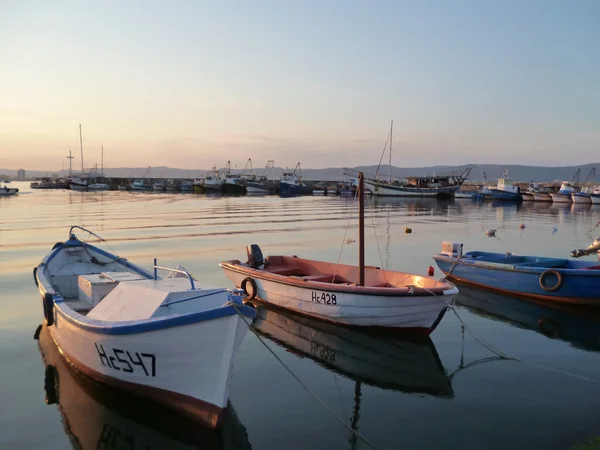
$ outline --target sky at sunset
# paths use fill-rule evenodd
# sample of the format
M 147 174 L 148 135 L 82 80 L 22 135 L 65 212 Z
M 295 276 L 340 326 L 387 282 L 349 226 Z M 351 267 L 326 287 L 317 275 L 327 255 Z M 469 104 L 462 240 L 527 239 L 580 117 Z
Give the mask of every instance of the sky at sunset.
M 60 1 L 0 0 L 0 168 L 54 170 L 69 165 L 65 157 L 71 149 L 79 166 L 79 127 L 82 123 L 86 168 L 100 162 L 100 147 L 104 145 L 105 167 L 162 165 L 199 169 L 222 166 L 229 160 L 241 167 L 250 156 L 258 167 L 272 158 L 278 166 L 292 166 L 298 161 L 308 168 L 377 164 L 391 124 L 394 119 L 394 165 L 406 167 L 474 163 L 569 165 L 600 161 L 600 0 L 328 1 L 181 1 Z

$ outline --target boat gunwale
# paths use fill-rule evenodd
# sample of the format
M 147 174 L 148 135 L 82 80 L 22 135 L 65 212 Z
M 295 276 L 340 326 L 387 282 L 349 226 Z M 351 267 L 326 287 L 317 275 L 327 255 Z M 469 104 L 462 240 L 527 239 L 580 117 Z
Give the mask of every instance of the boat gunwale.
M 312 289 L 316 290 L 358 295 L 370 295 L 384 297 L 419 297 L 447 295 L 457 295 L 458 289 L 454 284 L 449 281 L 444 281 L 448 286 L 428 289 L 415 286 L 399 288 L 359 286 L 354 286 L 307 280 L 299 279 L 293 279 L 286 275 L 277 274 L 266 271 L 243 266 L 234 262 L 235 260 L 229 261 L 222 261 L 219 265 L 222 269 L 231 271 L 263 280 L 305 289 Z
M 453 264 L 485 268 L 488 269 L 512 272 L 518 272 L 536 274 L 541 274 L 548 270 L 554 270 L 564 275 L 577 276 L 600 276 L 600 270 L 592 269 L 588 269 L 587 267 L 577 268 L 544 267 L 542 266 L 527 266 L 496 262 L 476 261 L 466 258 L 458 258 L 440 254 L 434 254 L 433 259 L 437 261 L 439 260 Z M 590 267 L 595 265 L 591 264 Z M 567 258 L 565 261 L 569 261 Z
M 257 314 L 253 308 L 243 305 L 241 297 L 229 294 L 229 301 L 222 306 L 205 310 L 182 314 L 175 314 L 128 321 L 108 321 L 89 318 L 73 310 L 63 296 L 56 291 L 41 269 L 47 269 L 47 264 L 55 257 L 64 250 L 64 246 L 59 246 L 46 256 L 37 267 L 35 278 L 42 298 L 48 293 L 52 296 L 54 308 L 60 316 L 80 329 L 98 334 L 115 335 L 125 335 L 156 331 L 181 326 L 190 325 L 202 322 L 231 316 L 239 313 L 247 318 L 253 318 Z M 96 247 L 78 240 L 72 240 L 68 247 L 88 247 L 100 252 L 103 256 L 114 257 L 115 256 Z M 146 271 L 122 258 L 118 258 L 114 261 L 129 268 L 135 269 L 140 274 L 151 277 Z

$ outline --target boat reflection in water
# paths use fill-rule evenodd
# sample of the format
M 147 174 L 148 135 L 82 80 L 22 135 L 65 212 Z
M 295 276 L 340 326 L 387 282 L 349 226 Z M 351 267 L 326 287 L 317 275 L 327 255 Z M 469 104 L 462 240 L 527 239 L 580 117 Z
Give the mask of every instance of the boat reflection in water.
M 222 428 L 217 431 L 202 427 L 196 422 L 152 401 L 113 389 L 97 382 L 77 371 L 61 356 L 45 326 L 39 337 L 39 346 L 45 366 L 45 374 L 44 385 L 47 404 L 57 404 L 65 430 L 73 448 L 86 450 L 133 449 L 201 449 L 245 450 L 251 448 L 245 428 L 239 421 L 231 405 L 227 409 Z
M 252 326 L 258 333 L 297 355 L 309 358 L 330 370 L 357 382 L 357 390 L 361 383 L 384 389 L 413 393 L 427 394 L 440 397 L 454 397 L 451 383 L 441 362 L 431 339 L 427 337 L 412 338 L 369 334 L 364 331 L 320 321 L 269 307 L 259 306 Z
M 537 331 L 549 337 L 563 340 L 570 343 L 575 347 L 592 351 L 600 351 L 600 310 L 578 306 L 552 303 L 532 300 L 527 301 L 504 295 L 498 294 L 459 284 L 459 294 L 455 298 L 456 303 L 467 308 L 475 314 L 498 319 L 513 325 Z

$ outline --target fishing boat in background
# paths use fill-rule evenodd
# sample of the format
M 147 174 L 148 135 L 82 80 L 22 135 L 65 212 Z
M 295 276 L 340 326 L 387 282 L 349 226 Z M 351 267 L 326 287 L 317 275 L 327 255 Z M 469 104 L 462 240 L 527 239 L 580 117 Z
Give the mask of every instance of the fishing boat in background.
M 473 199 L 474 195 L 474 192 L 466 191 L 460 191 L 460 190 L 455 193 L 455 198 L 460 199 Z
M 360 172 L 358 193 L 359 203 L 359 262 L 358 266 L 304 259 L 293 256 L 268 256 L 265 260 L 258 245 L 254 244 L 247 247 L 248 262 L 243 263 L 238 260 L 223 261 L 219 264 L 233 283 L 245 292 L 249 300 L 259 299 L 264 302 L 323 320 L 351 326 L 385 328 L 415 332 L 421 334 L 430 334 L 440 322 L 457 290 L 453 284 L 447 281 L 409 273 L 386 270 L 371 266 L 365 266 L 364 243 L 364 177 Z
M 304 358 L 308 358 L 331 371 L 356 382 L 381 389 L 451 398 L 454 394 L 451 384 L 433 343 L 429 337 L 414 338 L 375 334 L 314 319 L 270 306 L 259 306 L 252 327 L 261 335 L 271 340 L 288 351 Z
M 213 193 L 222 193 L 222 189 L 223 189 L 221 177 L 219 172 L 216 168 L 216 166 L 214 166 L 211 172 L 204 177 L 204 193 L 210 194 Z
M 52 189 L 55 187 L 52 179 L 48 177 L 43 177 L 35 181 L 30 183 L 30 188 L 33 189 Z
M 314 184 L 312 190 L 312 194 L 315 196 L 322 196 L 327 195 L 327 188 L 325 183 L 320 182 Z
M 38 346 L 44 365 L 44 370 L 39 376 L 45 392 L 45 404 L 57 408 L 65 432 L 74 448 L 83 450 L 94 449 L 98 450 L 119 449 L 158 449 L 181 450 L 203 449 L 212 450 L 250 450 L 250 445 L 245 427 L 241 424 L 231 404 L 225 410 L 221 429 L 213 430 L 200 426 L 198 422 L 165 406 L 129 392 L 112 388 L 89 377 L 80 372 L 65 359 L 51 337 L 48 328 L 43 328 L 38 338 Z
M 597 262 L 533 256 L 522 256 L 509 253 L 494 253 L 479 251 L 473 251 L 462 254 L 462 243 L 443 242 L 442 253 L 434 255 L 434 259 L 448 279 L 467 284 L 525 298 L 531 298 L 548 301 L 581 305 L 600 305 L 600 266 Z
M 194 189 L 194 183 L 192 180 L 186 179 L 188 180 L 182 180 L 179 186 L 181 192 L 192 192 Z
M 205 189 L 205 178 L 203 177 L 198 177 L 200 178 L 195 178 L 193 181 L 193 190 L 195 193 L 202 194 L 206 192 Z
M 340 196 L 351 197 L 355 197 L 358 187 L 358 183 L 355 177 L 347 176 L 343 181 L 339 183 L 338 188 L 338 193 Z
M 586 181 L 579 191 L 571 193 L 571 197 L 573 202 L 574 203 L 592 204 L 591 194 L 594 193 L 595 187 L 593 184 L 593 180 L 595 179 L 596 169 L 594 166 L 590 171 L 587 177 Z
M 598 186 L 594 189 L 593 193 L 590 194 L 590 199 L 593 204 L 600 204 L 600 186 Z
M 560 188 L 558 192 L 550 193 L 551 198 L 554 203 L 572 203 L 572 194 L 579 190 L 575 185 L 579 180 L 581 169 L 578 169 L 575 173 L 571 181 L 563 181 Z
M 242 195 L 246 193 L 246 187 L 243 180 L 240 175 L 234 174 L 231 170 L 231 162 L 227 160 L 227 163 L 223 171 L 220 172 L 221 176 L 222 191 L 227 194 Z
M 470 174 L 471 168 L 466 168 L 461 175 L 446 175 L 442 176 L 436 175 L 428 176 L 408 177 L 404 179 L 394 179 L 392 176 L 392 152 L 393 130 L 393 121 L 392 121 L 386 144 L 381 157 L 381 161 L 389 145 L 389 172 L 387 180 L 381 176 L 379 171 L 381 167 L 381 162 L 380 164 L 375 175 L 365 177 L 366 188 L 375 196 L 391 196 L 404 197 L 408 196 L 429 197 L 453 197 Z M 354 171 L 350 169 L 344 169 L 344 173 L 348 175 L 353 175 Z
M 164 192 L 166 189 L 165 182 L 161 180 L 157 180 L 159 181 L 155 181 L 152 186 L 153 191 L 158 192 Z
M 150 176 L 151 171 L 151 167 L 149 165 L 143 177 L 138 179 L 134 179 L 130 186 L 131 190 L 136 191 L 143 191 L 152 190 L 153 188 L 154 187 L 146 183 L 147 178 Z
M 281 196 L 294 196 L 303 194 L 306 188 L 306 184 L 302 180 L 300 162 L 298 162 L 294 170 L 290 172 L 287 168 L 283 173 L 281 178 L 279 187 Z
M 520 187 L 514 185 L 512 181 L 508 176 L 508 171 L 505 172 L 502 177 L 498 179 L 497 187 L 493 189 L 490 189 L 490 195 L 492 200 L 501 201 L 510 201 L 519 202 L 524 200 L 521 194 Z
M 239 292 L 198 283 L 184 268 L 171 269 L 155 265 L 153 274 L 121 257 L 78 239 L 73 231 L 77 229 L 103 240 L 93 233 L 80 227 L 70 227 L 68 241 L 57 243 L 34 270 L 34 279 L 42 298 L 45 325 L 63 356 L 80 371 L 91 377 L 115 387 L 149 398 L 191 417 L 210 428 L 219 427 L 228 399 L 232 360 L 247 330 L 244 317 L 253 318 L 256 311 L 243 305 Z M 158 270 L 166 270 L 169 275 L 162 279 L 158 277 Z
M 10 181 L 4 180 L 0 180 L 0 183 L 2 183 L 2 185 L 0 188 L 0 196 L 11 196 L 15 195 L 19 192 L 19 188 L 11 188 L 6 185 L 10 183 Z
M 179 191 L 179 185 L 177 181 L 173 179 L 168 179 L 166 185 L 165 185 L 167 193 L 168 192 L 175 192 Z

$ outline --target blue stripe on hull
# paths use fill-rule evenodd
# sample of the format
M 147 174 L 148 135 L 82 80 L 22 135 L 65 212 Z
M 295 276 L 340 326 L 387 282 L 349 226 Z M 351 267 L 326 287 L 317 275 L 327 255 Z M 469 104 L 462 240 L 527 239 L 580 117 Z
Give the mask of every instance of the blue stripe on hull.
M 541 288 L 539 280 L 541 275 L 548 268 L 530 268 L 526 271 L 508 270 L 503 270 L 458 263 L 452 269 L 453 259 L 443 259 L 434 258 L 438 266 L 446 275 L 451 269 L 451 276 L 462 280 L 493 289 L 518 295 L 528 295 L 558 300 L 567 299 L 596 300 L 600 302 L 600 270 L 590 270 L 589 274 L 580 274 L 581 270 L 558 270 L 563 276 L 562 286 L 554 292 L 550 292 Z M 545 279 L 546 286 L 554 286 L 558 280 L 553 274 Z
M 513 201 L 522 201 L 522 197 L 521 194 L 514 193 L 498 190 L 491 190 L 491 195 L 494 200 Z

